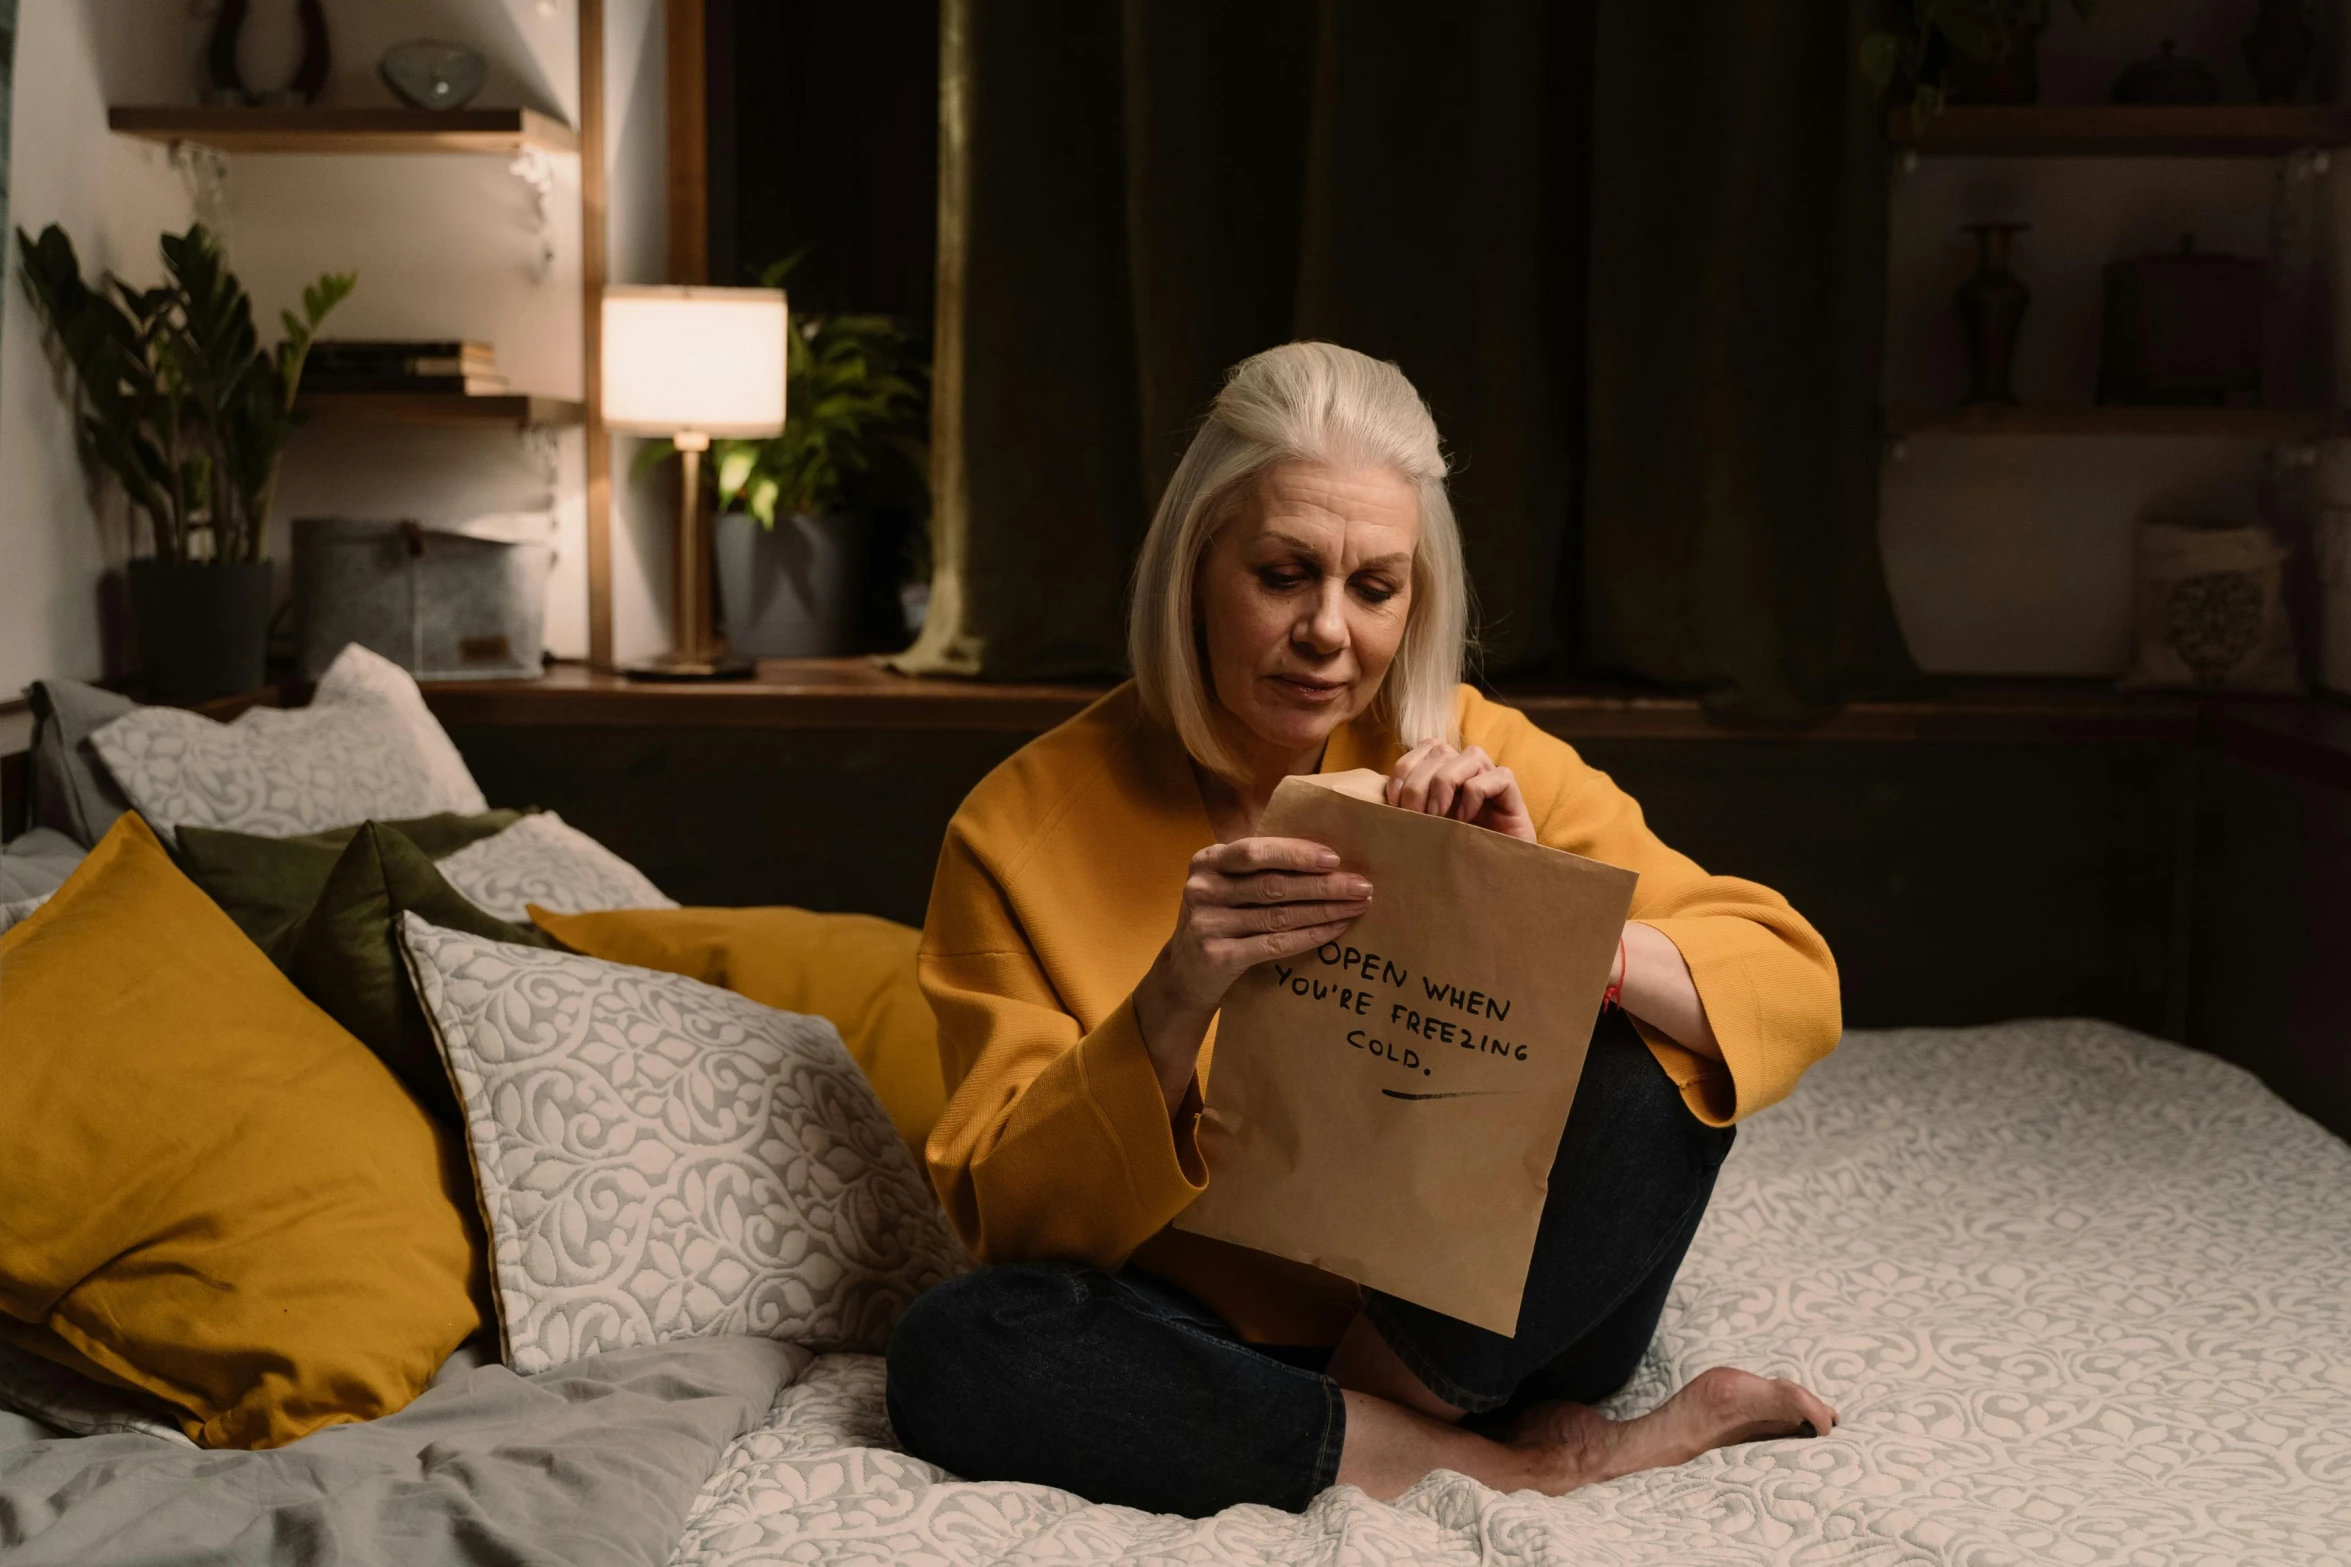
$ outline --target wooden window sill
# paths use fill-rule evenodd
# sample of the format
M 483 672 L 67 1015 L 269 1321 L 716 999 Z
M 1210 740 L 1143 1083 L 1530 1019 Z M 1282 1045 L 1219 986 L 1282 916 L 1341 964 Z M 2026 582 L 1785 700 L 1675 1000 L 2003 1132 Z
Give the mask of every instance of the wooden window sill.
M 2351 702 L 2339 697 L 2201 697 L 2185 692 L 2124 692 L 2103 681 L 2063 679 L 1948 680 L 1930 695 L 1855 703 L 1817 722 L 1797 727 L 1727 724 L 1710 719 L 1696 699 L 1592 682 L 1507 682 L 1498 694 L 1550 731 L 1572 740 L 1653 740 L 2205 745 L 2231 756 L 2351 790 Z M 1037 734 L 1078 713 L 1109 687 L 1082 683 L 997 684 L 897 675 L 860 658 L 763 661 L 751 680 L 693 684 L 640 683 L 576 663 L 558 663 L 540 680 L 435 681 L 423 687 L 429 705 L 445 725 L 459 727 L 879 729 Z M 252 705 L 296 705 L 309 697 L 305 683 L 290 682 L 197 706 L 224 722 Z M 0 719 L 24 731 L 3 745 L 9 795 L 19 798 L 29 720 L 16 701 L 0 704 Z
M 557 664 L 543 679 L 435 682 L 425 687 L 429 704 L 445 724 L 654 727 L 899 728 L 1039 732 L 1074 715 L 1109 688 L 1103 683 L 996 684 L 897 675 L 858 658 L 763 661 L 751 680 L 697 684 L 641 683 L 576 664 Z M 1696 699 L 1597 683 L 1506 683 L 1498 695 L 1558 734 L 1578 738 L 2038 741 L 2189 743 L 2197 734 L 2201 703 L 2192 694 L 2118 692 L 2105 682 L 2065 680 L 1956 680 L 1932 695 L 1859 703 L 1809 726 L 1726 725 L 1709 718 Z

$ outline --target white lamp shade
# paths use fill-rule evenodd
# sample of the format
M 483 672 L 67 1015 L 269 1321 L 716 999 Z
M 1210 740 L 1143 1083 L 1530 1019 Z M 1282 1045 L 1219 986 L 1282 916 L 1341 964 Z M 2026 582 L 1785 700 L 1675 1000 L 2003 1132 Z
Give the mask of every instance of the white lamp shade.
M 781 290 L 665 286 L 607 288 L 602 301 L 602 405 L 605 427 L 616 432 L 661 435 L 691 432 L 712 436 L 761 437 L 780 433 L 785 419 L 787 303 Z

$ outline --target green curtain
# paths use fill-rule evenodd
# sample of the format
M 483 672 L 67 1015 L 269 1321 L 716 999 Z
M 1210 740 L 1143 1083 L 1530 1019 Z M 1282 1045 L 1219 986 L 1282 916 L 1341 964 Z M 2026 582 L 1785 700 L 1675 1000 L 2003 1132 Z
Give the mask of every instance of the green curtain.
M 1514 667 L 1551 656 L 1570 498 L 1574 356 L 1559 353 L 1554 330 L 1579 331 L 1582 298 L 1556 275 L 1580 275 L 1580 232 L 1549 199 L 1562 167 L 1580 171 L 1582 115 L 1552 111 L 1554 42 L 1585 27 L 1571 9 L 1520 3 L 1454 8 L 1395 0 L 1019 0 L 947 0 L 942 9 L 942 180 L 934 487 L 938 561 L 931 625 L 900 667 L 1008 680 L 1113 673 L 1122 668 L 1124 591 L 1133 551 L 1197 416 L 1232 363 L 1276 342 L 1320 336 L 1399 362 L 1431 403 L 1458 467 L 1456 498 L 1484 611 L 1489 668 Z
M 1599 0 L 1595 41 L 1587 461 L 1582 532 L 1585 651 L 1589 663 L 1705 691 L 1710 710 L 1756 721 L 1802 720 L 1857 695 L 1896 689 L 1917 678 L 1891 612 L 1878 545 L 1878 397 L 1885 309 L 1886 169 L 1881 110 L 1858 85 L 1854 55 L 1869 7 L 1865 0 L 1723 0 L 1695 5 Z
M 1663 661 L 1619 631 L 1628 621 L 1649 628 L 1666 584 L 1639 583 L 1619 600 L 1615 557 L 1579 542 L 1577 485 L 1587 398 L 1644 393 L 1644 384 L 1585 377 L 1587 331 L 1614 344 L 1629 334 L 1585 274 L 1642 242 L 1621 235 L 1674 222 L 1662 189 L 1603 237 L 1602 188 L 1681 178 L 1637 144 L 1611 141 L 1636 168 L 1612 175 L 1591 158 L 1599 109 L 1636 88 L 1612 57 L 1590 70 L 1596 19 L 1591 7 L 1515 0 L 1448 6 L 1396 0 L 946 0 L 942 7 L 940 270 L 934 400 L 936 578 L 931 623 L 899 667 L 1012 680 L 1116 673 L 1122 666 L 1125 576 L 1159 490 L 1227 366 L 1289 338 L 1324 337 L 1399 363 L 1430 402 L 1449 450 L 1489 672 L 1585 663 L 1584 620 L 1610 631 L 1603 659 L 1642 674 L 1707 685 L 1747 681 L 1747 666 Z M 1874 529 L 1874 356 L 1855 416 L 1859 454 L 1832 454 L 1839 473 L 1871 475 L 1860 513 L 1810 520 L 1815 548 L 1846 525 Z M 1793 326 L 1747 356 L 1675 368 L 1710 376 L 1711 406 L 1736 407 L 1744 385 L 1775 398 L 1765 370 L 1801 336 Z M 1649 46 L 1645 92 L 1694 155 L 1704 134 L 1688 121 L 1689 63 Z M 1790 493 L 1655 525 L 1661 531 L 1770 533 Z M 1733 650 L 1777 659 L 1788 606 L 1765 594 Z M 1594 418 L 1628 462 L 1709 460 Z M 1800 6 L 1719 0 L 1690 9 L 1767 18 Z M 1631 310 L 1668 297 L 1653 275 L 1628 281 Z M 1727 340 L 1744 324 L 1719 318 L 1676 333 Z M 1657 27 L 1616 17 L 1601 4 L 1598 36 Z M 1634 535 L 1652 524 L 1620 505 L 1612 524 Z M 1851 67 L 1840 58 L 1802 63 L 1815 79 Z M 1727 113 L 1712 132 L 1750 131 Z M 1821 334 L 1820 358 L 1846 346 Z M 1791 256 L 1809 241 L 1778 234 Z
M 938 297 L 933 330 L 933 596 L 923 635 L 895 664 L 910 671 L 1015 680 L 1108 673 L 1120 665 L 1121 584 L 1138 535 L 1137 384 L 1126 274 L 1120 11 L 1097 0 L 942 0 Z

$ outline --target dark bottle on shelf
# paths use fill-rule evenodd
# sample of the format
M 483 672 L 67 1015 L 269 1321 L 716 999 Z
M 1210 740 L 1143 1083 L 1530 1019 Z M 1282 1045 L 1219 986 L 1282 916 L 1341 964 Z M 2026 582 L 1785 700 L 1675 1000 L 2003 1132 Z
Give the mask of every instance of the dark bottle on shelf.
M 1983 223 L 1964 226 L 1964 231 L 1977 237 L 1979 271 L 1958 287 L 1954 296 L 1965 336 L 1971 381 L 1964 400 L 1968 404 L 2017 404 L 2011 378 L 2014 351 L 2024 313 L 2030 298 L 2030 289 L 2007 268 L 2010 237 L 2030 227 L 2020 223 Z

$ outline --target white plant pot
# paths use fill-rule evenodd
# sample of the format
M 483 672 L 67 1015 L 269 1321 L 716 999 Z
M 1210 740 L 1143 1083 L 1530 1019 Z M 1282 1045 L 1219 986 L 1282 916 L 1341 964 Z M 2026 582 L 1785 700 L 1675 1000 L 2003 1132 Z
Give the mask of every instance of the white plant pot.
M 746 514 L 726 514 L 715 519 L 714 556 L 722 617 L 731 650 L 743 657 L 826 657 L 852 652 L 855 642 L 863 532 L 856 517 L 847 514 L 778 516 L 770 529 Z

